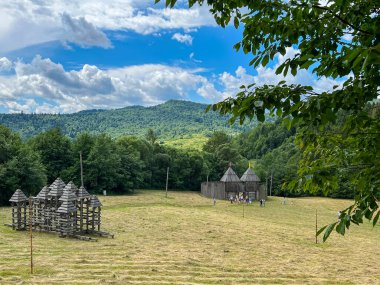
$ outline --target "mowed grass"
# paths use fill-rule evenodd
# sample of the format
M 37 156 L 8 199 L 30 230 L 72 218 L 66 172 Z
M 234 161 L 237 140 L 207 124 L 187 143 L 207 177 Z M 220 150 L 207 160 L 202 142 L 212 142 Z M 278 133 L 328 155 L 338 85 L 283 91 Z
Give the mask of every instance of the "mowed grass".
M 343 237 L 333 234 L 328 242 L 315 244 L 315 212 L 317 208 L 320 226 L 335 220 L 337 211 L 348 205 L 351 201 L 320 198 L 288 199 L 288 205 L 281 205 L 281 198 L 270 199 L 263 209 L 256 204 L 245 206 L 243 219 L 243 205 L 231 204 L 226 201 L 218 201 L 214 208 L 212 201 L 193 192 L 169 192 L 169 197 L 165 199 L 165 191 L 142 191 L 132 196 L 100 197 L 103 204 L 103 229 L 115 234 L 115 239 L 99 238 L 98 242 L 90 242 L 60 238 L 53 234 L 34 233 L 34 257 L 35 273 L 32 277 L 29 272 L 29 240 L 27 232 L 16 232 L 2 225 L 10 220 L 10 208 L 0 208 L 0 284 L 380 284 L 380 226 L 373 228 L 368 222 L 359 227 L 355 226 Z

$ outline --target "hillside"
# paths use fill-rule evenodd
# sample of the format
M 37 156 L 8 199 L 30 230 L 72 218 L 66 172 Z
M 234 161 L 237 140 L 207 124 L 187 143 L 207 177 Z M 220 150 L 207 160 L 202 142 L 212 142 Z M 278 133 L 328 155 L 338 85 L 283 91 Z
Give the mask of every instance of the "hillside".
M 240 126 L 237 125 L 231 126 L 227 124 L 228 117 L 221 116 L 217 113 L 213 112 L 205 113 L 206 104 L 197 103 L 186 101 L 171 100 L 163 104 L 151 107 L 133 106 L 111 110 L 88 110 L 70 114 L 0 114 L 0 123 L 21 134 L 23 138 L 28 138 L 53 127 L 60 127 L 63 133 L 73 138 L 78 134 L 82 132 L 99 133 L 106 133 L 114 137 L 118 137 L 124 135 L 133 135 L 140 136 L 144 135 L 149 128 L 154 129 L 160 139 L 168 139 L 179 138 L 193 134 L 202 134 L 206 136 L 216 130 L 223 130 L 229 133 L 237 133 L 250 128 L 255 124 L 254 122 Z

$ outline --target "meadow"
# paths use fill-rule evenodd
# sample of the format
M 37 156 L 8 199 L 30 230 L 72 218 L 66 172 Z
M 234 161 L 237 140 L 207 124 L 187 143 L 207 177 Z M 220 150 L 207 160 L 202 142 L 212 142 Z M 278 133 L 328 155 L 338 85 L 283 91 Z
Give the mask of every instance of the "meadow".
M 212 200 L 203 197 L 195 192 L 170 192 L 167 199 L 163 191 L 139 191 L 135 195 L 100 197 L 103 204 L 103 229 L 115 234 L 115 239 L 99 238 L 96 243 L 58 237 L 54 234 L 34 233 L 34 274 L 30 276 L 29 257 L 29 237 L 27 232 L 17 232 L 3 225 L 10 221 L 10 208 L 0 208 L 0 284 L 380 284 L 379 250 L 380 242 L 380 226 L 372 227 L 367 221 L 361 227 L 353 226 L 344 237 L 333 233 L 326 243 L 315 243 L 315 213 L 318 209 L 318 222 L 320 226 L 334 221 L 338 210 L 350 204 L 350 200 L 339 200 L 324 198 L 307 198 L 287 199 L 287 205 L 281 205 L 282 198 L 270 198 L 263 208 L 256 203 L 251 205 L 231 204 L 227 201 L 217 201 L 216 206 L 212 206 Z

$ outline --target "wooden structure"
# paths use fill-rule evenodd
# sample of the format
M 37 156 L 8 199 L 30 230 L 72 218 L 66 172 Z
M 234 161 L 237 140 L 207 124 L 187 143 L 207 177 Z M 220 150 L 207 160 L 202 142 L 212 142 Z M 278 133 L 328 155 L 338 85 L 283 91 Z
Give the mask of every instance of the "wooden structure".
M 114 236 L 108 233 L 100 231 L 101 225 L 101 210 L 102 204 L 96 196 L 91 196 L 83 186 L 78 189 L 72 181 L 66 185 L 59 177 L 49 186 L 43 187 L 36 197 L 33 197 L 31 205 L 32 223 L 33 230 L 58 233 L 62 237 L 74 237 L 85 240 L 94 240 L 94 238 L 82 236 L 88 234 L 95 234 L 101 236 Z M 24 193 L 18 188 L 10 200 L 12 207 L 12 228 L 18 230 L 25 230 L 28 228 L 27 221 L 27 213 L 26 209 L 29 204 L 28 200 Z
M 244 186 L 241 182 L 239 178 L 236 174 L 232 168 L 231 164 L 227 170 L 224 174 L 220 181 L 225 183 L 224 184 L 226 198 L 239 196 L 240 193 L 244 193 Z
M 260 179 L 253 171 L 250 167 L 245 171 L 245 172 L 240 179 L 241 182 L 244 183 L 244 191 L 248 198 L 252 200 L 255 200 L 266 199 L 266 197 L 261 197 L 264 196 L 260 192 Z
M 217 199 L 230 199 L 231 197 L 234 199 L 241 196 L 246 199 L 247 198 L 254 200 L 266 199 L 267 198 L 265 186 L 261 184 L 259 177 L 256 175 L 250 167 L 248 168 L 241 178 L 239 178 L 232 168 L 231 163 L 227 170 L 219 181 L 209 181 L 201 183 L 201 192 L 204 196 Z
M 27 211 L 28 199 L 23 192 L 19 189 L 17 189 L 9 201 L 11 202 L 12 210 L 12 228 L 15 230 L 26 230 L 27 228 Z

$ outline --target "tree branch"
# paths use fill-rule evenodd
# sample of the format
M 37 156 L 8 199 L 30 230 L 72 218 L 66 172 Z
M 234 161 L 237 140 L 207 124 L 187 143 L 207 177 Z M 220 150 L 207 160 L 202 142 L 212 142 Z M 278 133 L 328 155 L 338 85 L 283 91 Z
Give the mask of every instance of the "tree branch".
M 353 29 L 359 31 L 364 34 L 373 36 L 373 34 L 367 31 L 361 29 L 357 27 L 356 27 L 343 18 L 339 15 L 334 13 L 329 9 L 328 8 L 316 5 L 311 6 L 318 9 L 324 10 L 328 12 L 334 17 L 338 19 L 342 22 L 344 23 Z

